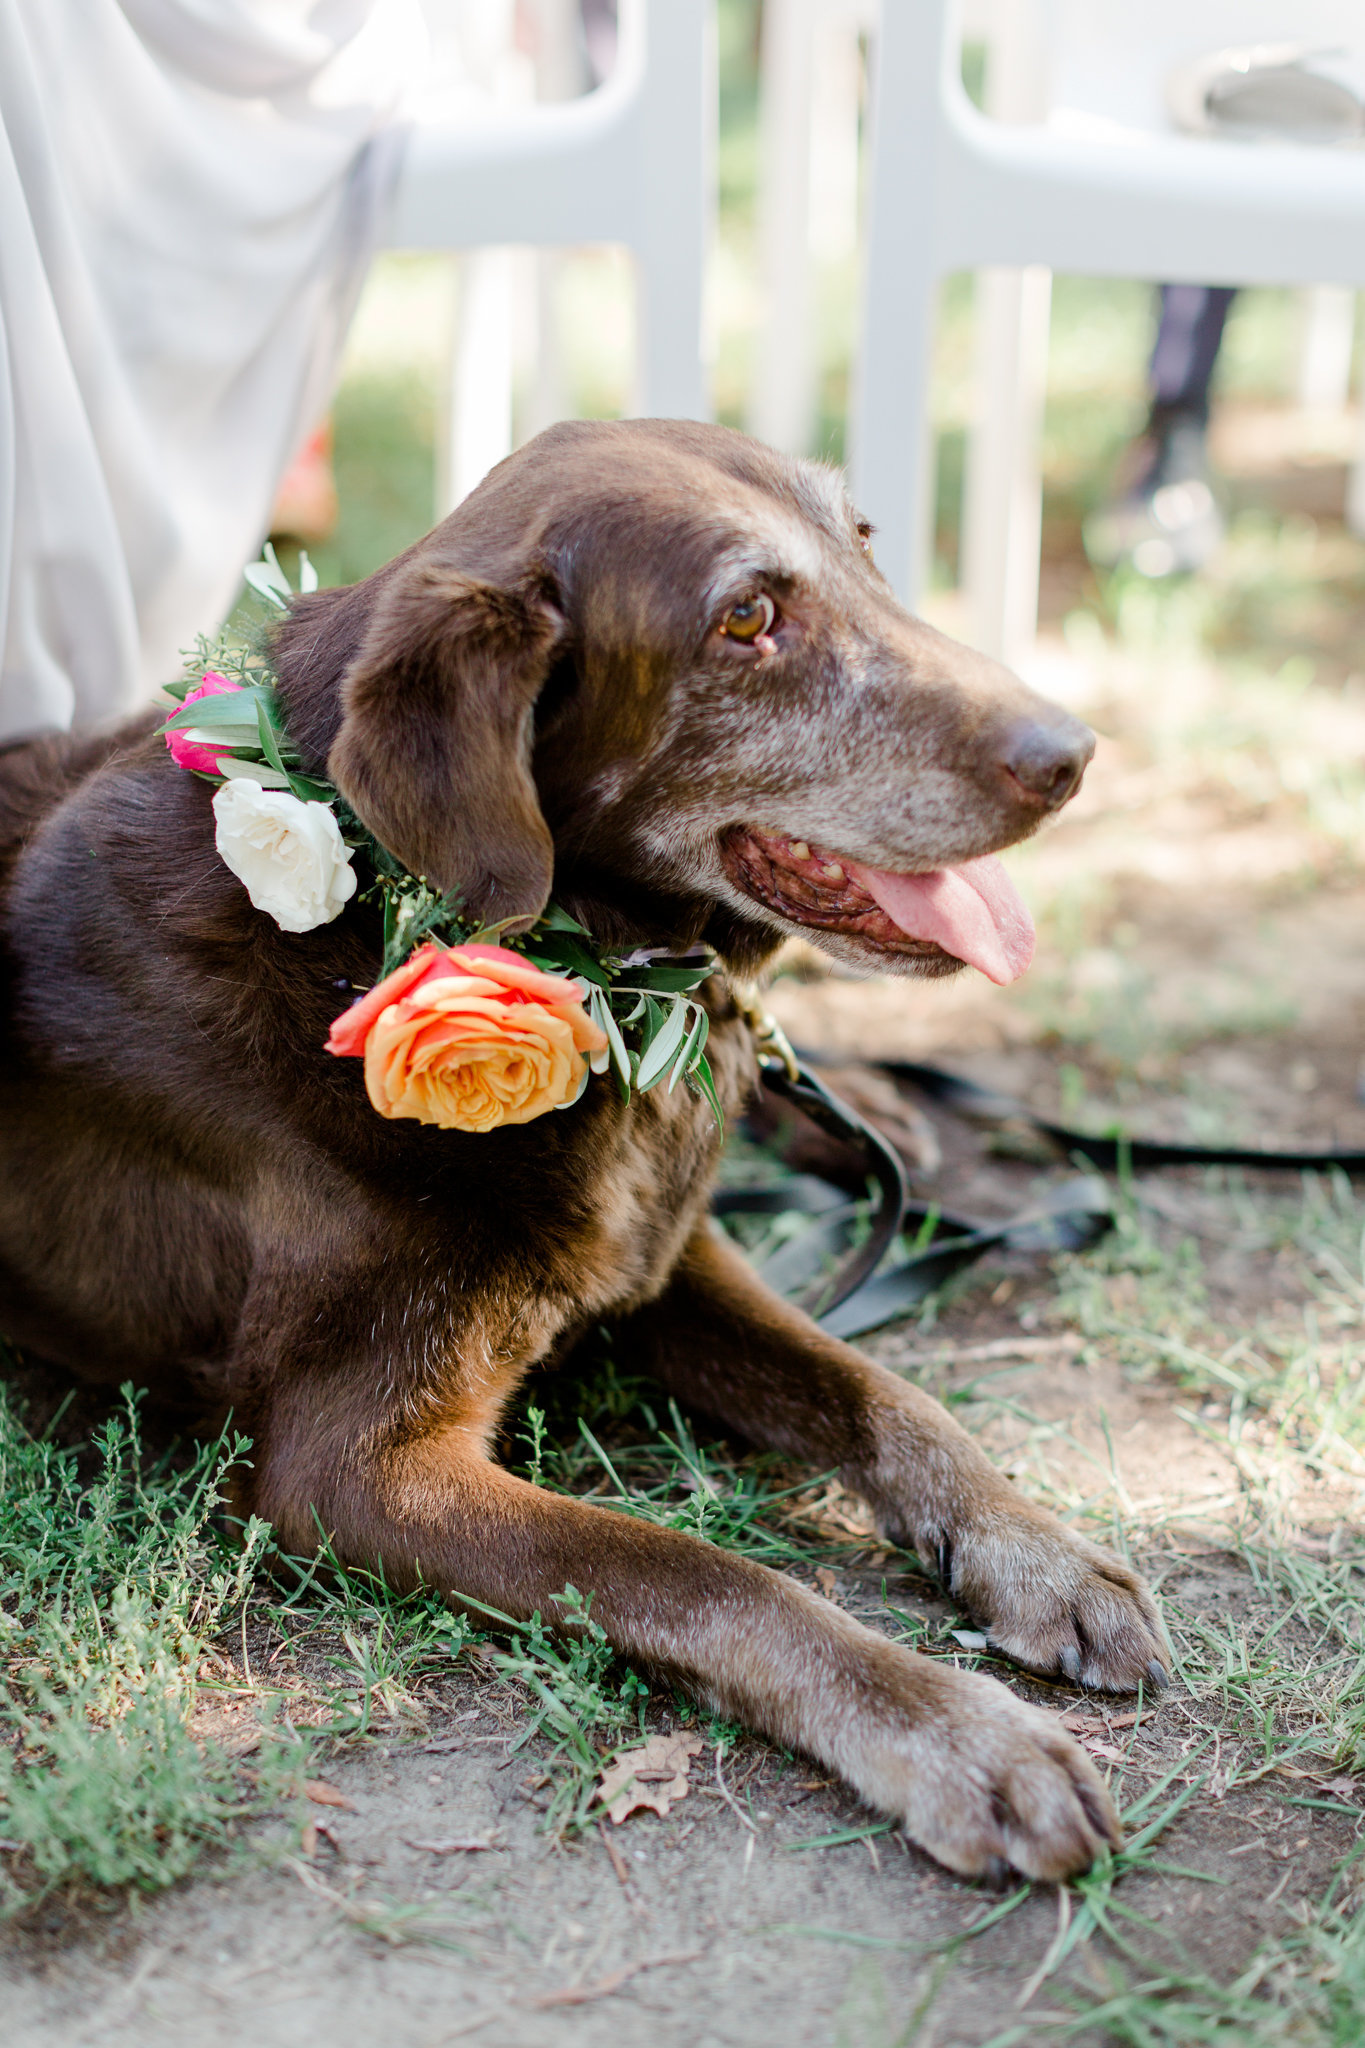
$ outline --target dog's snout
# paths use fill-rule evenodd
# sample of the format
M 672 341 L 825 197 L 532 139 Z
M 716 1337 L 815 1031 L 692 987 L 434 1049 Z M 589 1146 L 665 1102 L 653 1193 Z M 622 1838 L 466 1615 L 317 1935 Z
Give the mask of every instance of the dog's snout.
M 1094 734 L 1079 721 L 1068 717 L 1052 724 L 1033 719 L 1021 721 L 1010 730 L 1001 760 L 1006 773 L 1027 795 L 1048 810 L 1060 808 L 1073 795 L 1094 752 Z

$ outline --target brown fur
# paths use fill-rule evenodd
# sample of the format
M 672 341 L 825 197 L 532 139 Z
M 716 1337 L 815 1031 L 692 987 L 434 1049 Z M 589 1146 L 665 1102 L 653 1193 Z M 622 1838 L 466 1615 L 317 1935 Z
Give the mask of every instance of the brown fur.
M 574 1583 L 622 1651 L 832 1767 L 955 1870 L 1057 1877 L 1085 1866 L 1117 1830 L 1104 1786 L 1055 1722 L 994 1683 L 905 1653 L 784 1577 L 691 1539 L 526 1484 L 489 1457 L 503 1406 L 528 1369 L 568 1357 L 585 1328 L 610 1317 L 624 1358 L 752 1440 L 841 1473 L 1022 1664 L 1109 1688 L 1131 1688 L 1164 1654 L 1156 1610 L 1133 1574 L 1016 1494 L 939 1406 L 770 1295 L 706 1223 L 717 1140 L 704 1104 L 684 1087 L 622 1104 L 604 1078 L 570 1111 L 479 1137 L 383 1120 L 367 1104 L 359 1064 L 322 1051 L 330 1020 L 376 975 L 379 933 L 369 906 L 300 937 L 258 913 L 214 851 L 209 787 L 174 767 L 150 717 L 107 740 L 27 746 L 0 755 L 0 1329 L 93 1380 L 140 1379 L 162 1396 L 233 1412 L 256 1446 L 241 1506 L 271 1518 L 285 1546 L 311 1549 L 320 1522 L 342 1557 L 525 1617 Z M 1010 677 L 905 614 L 875 572 L 835 480 L 720 429 L 643 422 L 556 428 L 506 463 L 434 534 L 360 586 L 301 599 L 277 634 L 279 679 L 295 741 L 401 858 L 487 919 L 535 916 L 554 892 L 608 946 L 713 944 L 733 969 L 752 972 L 793 926 L 726 868 L 727 834 L 786 834 L 902 871 L 963 861 L 1021 837 L 1076 784 L 1089 736 Z M 710 993 L 716 1081 L 732 1115 L 754 1079 L 751 1042 L 719 980 Z M 746 648 L 718 629 L 729 607 L 760 588 L 781 615 L 767 648 Z M 854 929 L 820 932 L 826 948 L 864 966 L 948 967 L 886 953 Z

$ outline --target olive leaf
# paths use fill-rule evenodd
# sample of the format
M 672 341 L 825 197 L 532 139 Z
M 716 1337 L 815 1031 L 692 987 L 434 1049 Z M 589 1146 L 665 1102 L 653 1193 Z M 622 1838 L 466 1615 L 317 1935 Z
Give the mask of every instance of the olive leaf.
M 635 1084 L 641 1093 L 645 1093 L 665 1076 L 683 1046 L 688 1035 L 690 1005 L 680 999 L 671 1005 L 671 1011 L 659 1030 L 647 1040 L 642 1050 Z
M 629 1100 L 631 1080 L 631 1062 L 618 1023 L 611 1011 L 609 999 L 600 988 L 593 986 L 589 994 L 589 1014 L 607 1037 L 610 1064 L 623 1100 Z
M 636 987 L 660 993 L 689 992 L 698 986 L 714 971 L 714 963 L 708 960 L 700 963 L 673 964 L 655 963 L 643 968 L 632 970 L 633 983 Z
M 696 1011 L 695 1020 L 670 1075 L 667 1092 L 671 1094 L 680 1078 L 692 1069 L 697 1056 L 704 1048 L 709 1031 L 709 1018 L 707 1012 L 699 1005 L 685 1006 Z
M 724 1117 L 715 1086 L 713 1074 L 706 1054 L 701 1052 L 689 1074 L 689 1078 L 695 1080 L 698 1088 L 711 1109 L 718 1127 L 723 1128 Z

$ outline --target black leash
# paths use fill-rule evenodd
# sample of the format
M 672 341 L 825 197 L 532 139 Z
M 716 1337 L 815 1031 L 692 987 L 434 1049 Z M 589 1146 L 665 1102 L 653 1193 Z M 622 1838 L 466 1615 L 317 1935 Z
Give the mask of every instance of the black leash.
M 1335 1170 L 1349 1175 L 1365 1175 L 1365 1151 L 1331 1149 L 1315 1151 L 1273 1151 L 1256 1148 L 1210 1147 L 1122 1136 L 1094 1136 L 1048 1121 L 1015 1100 L 929 1064 L 898 1060 L 878 1060 L 866 1062 L 895 1079 L 906 1080 L 928 1095 L 974 1121 L 1021 1126 L 1050 1142 L 1060 1157 L 1080 1157 L 1099 1170 L 1116 1171 L 1183 1165 L 1222 1166 L 1278 1170 Z
M 779 1053 L 761 1049 L 763 1089 L 803 1113 L 844 1147 L 848 1165 L 760 1186 L 720 1188 L 713 1199 L 714 1214 L 807 1214 L 812 1225 L 766 1257 L 757 1268 L 773 1288 L 813 1314 L 830 1334 L 846 1338 L 866 1333 L 905 1313 L 992 1248 L 1049 1251 L 1084 1249 L 1105 1233 L 1112 1220 L 1112 1200 L 1104 1183 L 1090 1174 L 1067 1180 L 1049 1191 L 1039 1202 L 1002 1223 L 983 1223 L 908 1197 L 902 1162 L 883 1136 L 830 1090 L 798 1059 L 789 1070 Z M 1332 1170 L 1365 1176 L 1365 1152 L 1352 1150 L 1288 1151 L 1203 1146 L 1112 1135 L 1100 1137 L 1049 1121 L 1012 1098 L 929 1064 L 901 1059 L 865 1062 L 976 1122 L 1025 1130 L 1065 1157 L 1111 1173 L 1188 1164 L 1288 1170 Z M 897 1238 L 914 1232 L 909 1256 L 878 1272 Z M 875 1183 L 878 1201 L 868 1217 L 868 1181 Z M 867 1235 L 848 1249 L 861 1227 Z
M 764 1259 L 757 1269 L 774 1289 L 808 1310 L 830 1334 L 845 1338 L 866 1333 L 914 1307 L 953 1275 L 998 1245 L 1021 1250 L 1079 1249 L 1095 1241 L 1109 1226 L 1112 1205 L 1104 1185 L 1091 1177 L 1073 1179 L 1050 1191 L 1041 1202 L 1002 1223 L 984 1224 L 909 1198 L 901 1159 L 884 1137 L 802 1065 L 792 1074 L 777 1055 L 762 1058 L 763 1090 L 804 1114 L 845 1149 L 848 1165 L 754 1187 L 721 1187 L 711 1204 L 716 1215 L 802 1213 L 813 1217 L 812 1225 Z M 876 1271 L 908 1224 L 915 1228 L 914 1251 L 886 1271 Z M 868 1181 L 876 1184 L 877 1204 L 867 1217 Z M 847 1249 L 861 1226 L 867 1236 Z

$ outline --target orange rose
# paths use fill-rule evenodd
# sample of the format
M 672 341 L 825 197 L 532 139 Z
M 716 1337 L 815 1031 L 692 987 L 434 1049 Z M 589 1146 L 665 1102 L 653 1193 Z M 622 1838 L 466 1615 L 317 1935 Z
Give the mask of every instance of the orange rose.
M 496 946 L 470 945 L 449 950 L 429 942 L 333 1022 L 326 1049 L 339 1056 L 364 1056 L 366 1089 L 374 1108 L 387 1118 L 409 1118 L 451 1129 L 484 1133 L 506 1123 L 522 1123 L 575 1101 L 586 1083 L 588 1055 L 604 1053 L 606 1038 L 584 1011 L 581 984 L 545 974 L 511 951 Z

